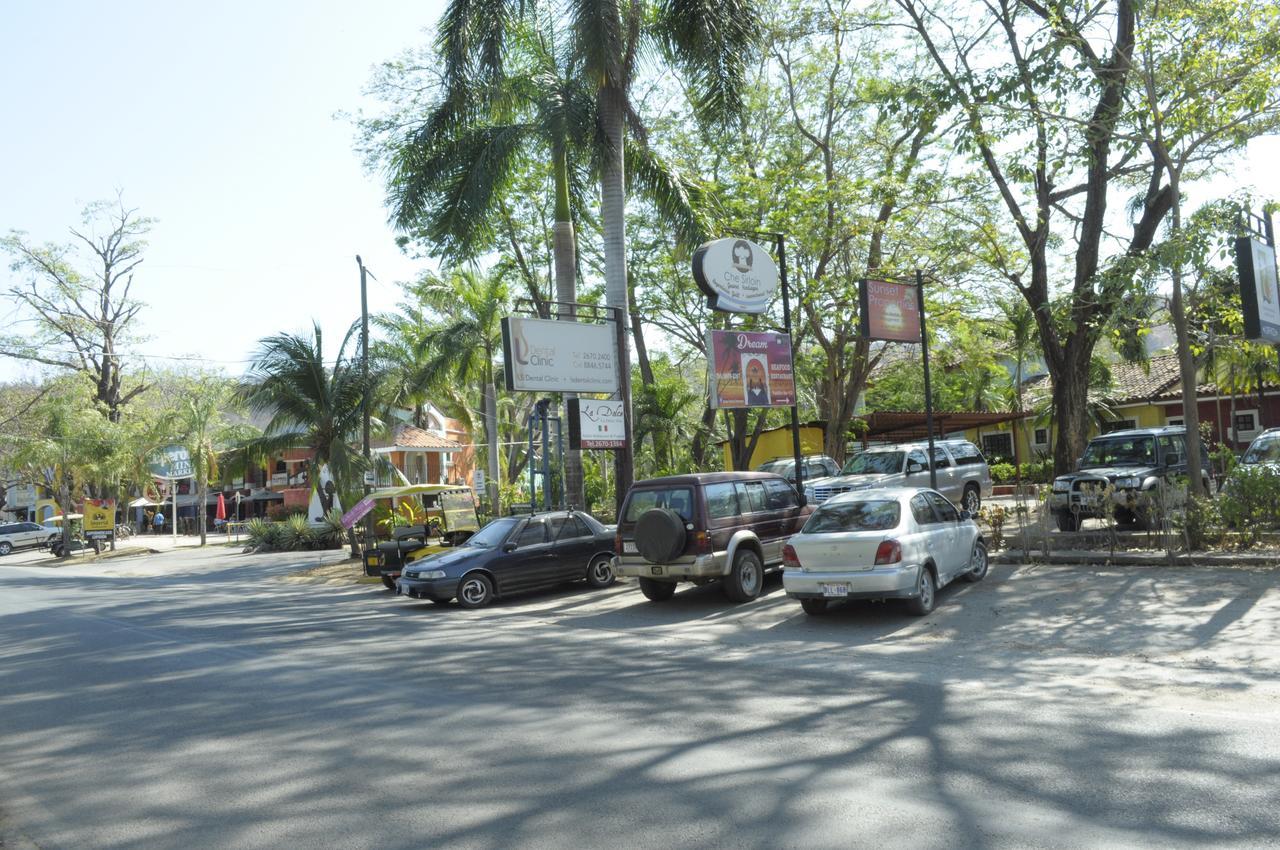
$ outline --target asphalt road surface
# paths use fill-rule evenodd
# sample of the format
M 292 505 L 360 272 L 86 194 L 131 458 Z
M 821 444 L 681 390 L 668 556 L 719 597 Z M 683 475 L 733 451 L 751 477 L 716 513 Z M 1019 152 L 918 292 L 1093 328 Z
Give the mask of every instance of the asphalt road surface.
M 981 585 L 948 587 L 930 618 L 911 618 L 895 605 L 856 604 L 819 619 L 809 618 L 771 582 L 763 599 L 734 607 L 713 587 L 683 591 L 667 604 L 648 604 L 630 582 L 601 591 L 570 587 L 473 612 L 392 597 L 377 586 L 302 585 L 280 577 L 334 555 L 244 556 L 222 548 L 64 568 L 0 563 L 0 846 L 53 848 L 790 847 L 1272 847 L 1280 845 L 1280 570 L 997 567 Z

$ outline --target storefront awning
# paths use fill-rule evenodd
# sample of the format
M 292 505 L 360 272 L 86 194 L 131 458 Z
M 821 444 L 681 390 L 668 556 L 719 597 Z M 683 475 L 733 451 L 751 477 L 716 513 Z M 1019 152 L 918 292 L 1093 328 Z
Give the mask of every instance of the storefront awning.
M 855 422 L 865 423 L 865 431 L 858 429 L 865 442 L 901 442 L 927 438 L 927 422 L 925 412 L 901 411 L 876 411 L 865 416 L 855 418 Z M 933 413 L 933 431 L 936 439 L 945 434 L 963 431 L 973 428 L 986 427 L 1023 418 L 1025 414 L 1006 412 L 947 411 Z

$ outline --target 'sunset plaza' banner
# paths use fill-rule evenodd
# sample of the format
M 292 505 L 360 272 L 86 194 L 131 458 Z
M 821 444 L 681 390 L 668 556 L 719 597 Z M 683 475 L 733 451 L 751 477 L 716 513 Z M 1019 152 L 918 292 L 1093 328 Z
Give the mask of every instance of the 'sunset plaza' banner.
M 790 339 L 786 334 L 764 332 L 709 330 L 706 335 L 710 362 L 710 401 L 713 408 L 787 407 L 797 404 Z
M 920 317 L 916 286 L 877 280 L 862 280 L 859 291 L 861 335 L 871 339 L 892 341 L 917 342 L 921 340 Z

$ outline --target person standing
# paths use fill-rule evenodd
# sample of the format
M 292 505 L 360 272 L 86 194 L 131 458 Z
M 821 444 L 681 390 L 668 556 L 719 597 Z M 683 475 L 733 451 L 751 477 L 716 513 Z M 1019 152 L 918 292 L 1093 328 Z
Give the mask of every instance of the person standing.
M 153 518 L 153 531 L 157 534 L 162 534 L 164 530 L 165 516 L 163 512 L 158 509 Z

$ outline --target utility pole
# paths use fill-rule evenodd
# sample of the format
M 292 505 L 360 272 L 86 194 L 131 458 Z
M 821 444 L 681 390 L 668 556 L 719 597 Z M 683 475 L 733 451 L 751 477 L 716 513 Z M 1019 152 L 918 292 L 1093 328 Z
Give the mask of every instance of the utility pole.
M 367 271 L 360 256 L 355 255 L 360 273 L 362 329 L 361 343 L 362 357 L 362 447 L 367 469 L 372 470 L 371 457 L 370 424 L 369 351 L 369 322 L 367 300 Z M 366 552 L 372 545 L 372 524 L 366 519 L 365 526 L 365 546 Z M 363 492 L 367 495 L 372 489 L 365 479 Z
M 921 270 L 917 268 L 915 273 L 920 325 L 922 351 L 926 423 L 928 446 L 928 465 L 931 489 L 937 489 L 937 481 L 934 430 L 933 407 L 925 310 L 924 279 Z

